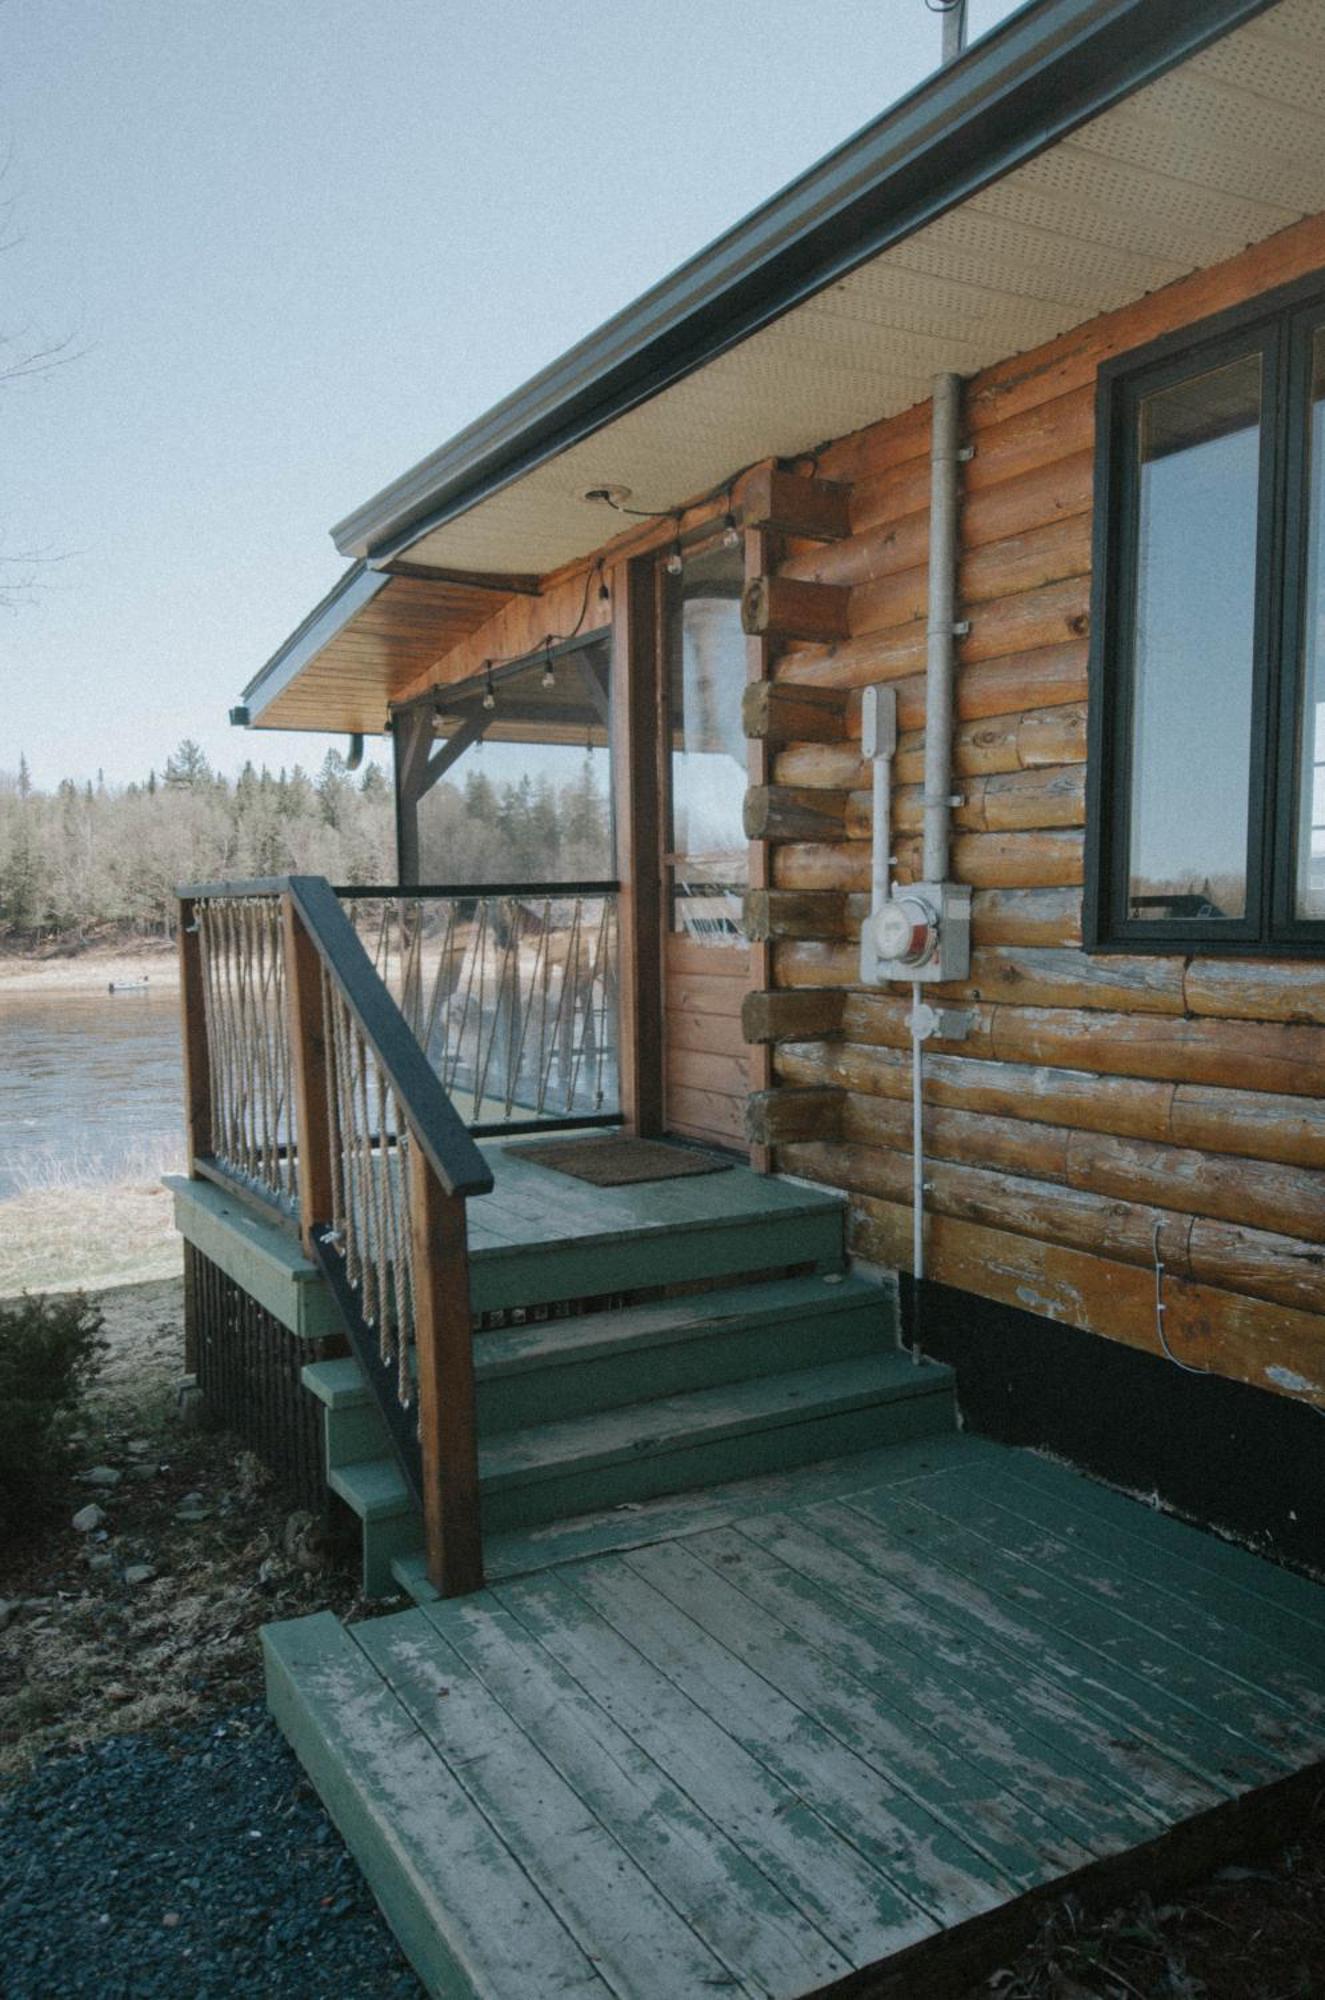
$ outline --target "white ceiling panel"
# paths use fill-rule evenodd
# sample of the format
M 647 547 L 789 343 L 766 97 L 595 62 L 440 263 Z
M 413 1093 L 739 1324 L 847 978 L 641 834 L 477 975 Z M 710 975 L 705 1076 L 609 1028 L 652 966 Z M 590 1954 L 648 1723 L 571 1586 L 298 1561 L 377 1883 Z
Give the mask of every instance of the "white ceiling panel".
M 1068 138 L 670 388 L 408 547 L 411 560 L 461 569 L 547 573 L 601 546 L 621 523 L 608 510 L 581 497 L 592 484 L 623 483 L 640 507 L 669 509 L 713 491 L 755 459 L 800 453 L 906 408 L 927 396 L 934 373 L 949 368 L 968 375 L 1261 240 L 1305 215 L 1325 211 L 1325 0 L 1281 0 L 1276 8 L 1076 131 Z

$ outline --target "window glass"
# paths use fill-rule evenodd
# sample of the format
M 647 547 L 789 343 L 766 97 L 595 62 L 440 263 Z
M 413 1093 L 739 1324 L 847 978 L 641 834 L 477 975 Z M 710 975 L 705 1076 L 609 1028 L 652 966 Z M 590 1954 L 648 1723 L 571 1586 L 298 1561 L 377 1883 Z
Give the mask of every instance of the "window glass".
M 550 674 L 543 656 L 494 678 L 491 709 L 484 705 L 482 682 L 467 688 L 438 721 L 438 744 L 466 723 L 481 725 L 483 732 L 417 800 L 418 880 L 428 884 L 530 883 L 611 878 L 615 871 L 606 708 L 609 666 L 609 643 L 602 641 L 555 656 Z
M 1253 679 L 1262 369 L 1259 353 L 1146 396 L 1139 405 L 1137 439 L 1139 482 L 1135 576 L 1128 915 L 1141 920 L 1237 919 L 1246 915 L 1250 743 Z
M 1314 335 L 1310 400 L 1308 538 L 1299 735 L 1298 827 L 1296 845 L 1296 913 L 1300 918 L 1325 918 L 1325 328 Z
M 703 942 L 734 945 L 742 943 L 742 897 L 748 877 L 748 846 L 742 823 L 748 768 L 741 710 L 746 674 L 746 644 L 739 615 L 744 576 L 743 551 L 720 548 L 689 559 L 670 596 L 668 625 L 669 691 L 671 721 L 670 802 L 671 927 Z

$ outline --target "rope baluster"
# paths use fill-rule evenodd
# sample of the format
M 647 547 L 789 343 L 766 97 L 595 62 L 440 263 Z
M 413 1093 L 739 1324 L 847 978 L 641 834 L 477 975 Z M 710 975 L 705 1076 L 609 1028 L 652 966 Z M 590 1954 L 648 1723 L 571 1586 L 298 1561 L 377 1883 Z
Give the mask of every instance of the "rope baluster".
M 195 907 L 207 1044 L 213 1156 L 218 1164 L 283 1208 L 292 1206 L 298 1190 L 292 1114 L 292 1078 L 279 907 L 272 897 L 200 898 Z

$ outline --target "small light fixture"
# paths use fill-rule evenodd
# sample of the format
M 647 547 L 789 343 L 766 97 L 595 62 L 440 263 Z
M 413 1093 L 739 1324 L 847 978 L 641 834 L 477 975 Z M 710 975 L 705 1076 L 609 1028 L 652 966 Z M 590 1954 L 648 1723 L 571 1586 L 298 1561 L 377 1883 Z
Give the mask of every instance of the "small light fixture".
M 672 516 L 674 524 L 674 536 L 672 549 L 665 560 L 664 567 L 669 576 L 680 576 L 684 568 L 680 537 L 681 533 L 682 515 L 678 512 Z
M 602 573 L 600 568 L 600 578 L 597 593 L 598 601 L 603 604 L 609 603 L 611 599 L 611 590 L 606 578 Z
M 722 544 L 725 548 L 732 549 L 740 548 L 742 541 L 742 535 L 731 510 L 726 513 L 722 538 Z
M 484 665 L 485 687 L 481 705 L 485 711 L 492 711 L 496 705 L 495 691 L 493 686 L 491 662 L 485 660 Z
M 556 678 L 550 642 L 545 642 L 545 659 L 541 679 L 541 685 L 544 690 L 551 690 L 556 688 Z

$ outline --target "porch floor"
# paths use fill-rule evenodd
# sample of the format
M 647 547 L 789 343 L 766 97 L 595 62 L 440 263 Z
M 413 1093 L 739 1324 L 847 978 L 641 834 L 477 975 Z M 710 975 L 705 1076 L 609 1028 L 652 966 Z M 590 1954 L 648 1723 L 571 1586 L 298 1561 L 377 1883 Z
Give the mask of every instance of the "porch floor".
M 874 1967 L 869 1993 L 936 1996 L 955 1989 L 1031 1923 L 1039 1901 L 1066 1888 L 1166 1887 L 1229 1856 L 1318 1785 L 1325 1746 L 1325 1590 L 1028 1454 L 952 1434 L 542 1530 L 502 1547 L 502 1580 L 472 1599 L 436 1602 L 343 1629 L 329 1613 L 267 1629 L 269 1700 L 431 1992 L 453 1996 L 616 1995 L 621 2000 L 683 2000 L 699 1994 L 808 1995 Z
M 766 1238 L 769 1268 L 819 1255 L 813 1225 L 841 1216 L 843 1197 L 757 1173 L 735 1160 L 718 1172 L 611 1187 L 596 1186 L 538 1163 L 521 1150 L 538 1141 L 535 1135 L 509 1140 L 484 1140 L 480 1149 L 495 1178 L 492 1193 L 471 1199 L 467 1206 L 473 1300 L 477 1310 L 508 1304 L 528 1305 L 540 1298 L 590 1296 L 667 1281 L 671 1256 L 683 1231 L 689 1257 L 697 1248 L 696 1231 L 707 1233 L 710 1245 L 705 1267 L 713 1275 L 753 1269 L 752 1244 Z M 801 1226 L 810 1228 L 802 1247 Z

